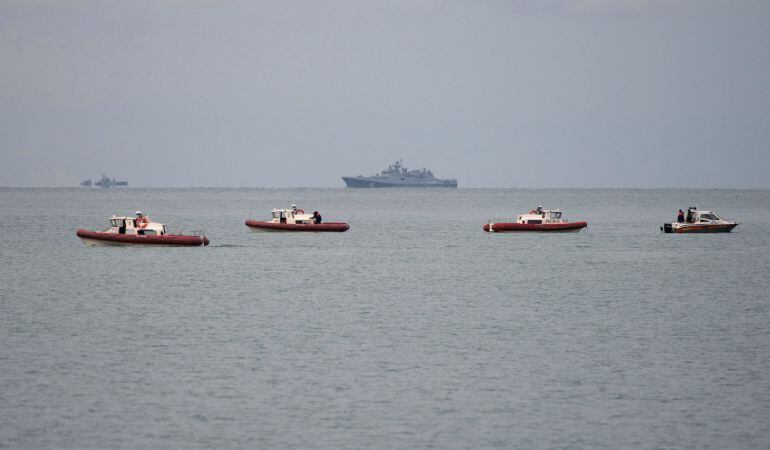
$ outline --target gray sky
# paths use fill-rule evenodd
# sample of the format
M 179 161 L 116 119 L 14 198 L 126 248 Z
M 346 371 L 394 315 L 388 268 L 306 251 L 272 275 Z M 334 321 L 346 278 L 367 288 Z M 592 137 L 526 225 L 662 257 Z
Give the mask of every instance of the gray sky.
M 427 166 L 439 177 L 457 177 L 462 187 L 770 187 L 770 0 L 527 0 L 491 1 L 393 0 L 242 1 L 236 0 L 146 0 L 124 1 L 0 0 L 0 186 L 72 186 L 103 171 L 137 186 L 343 186 L 340 175 L 374 174 L 399 157 L 411 168 Z

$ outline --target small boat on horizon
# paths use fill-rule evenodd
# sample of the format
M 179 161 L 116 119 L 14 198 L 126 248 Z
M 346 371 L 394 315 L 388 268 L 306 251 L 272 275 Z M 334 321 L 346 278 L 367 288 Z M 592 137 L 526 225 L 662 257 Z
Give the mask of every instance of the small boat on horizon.
M 114 246 L 127 245 L 183 246 L 204 246 L 209 245 L 209 241 L 202 231 L 178 232 L 170 235 L 165 224 L 150 221 L 146 216 L 137 210 L 136 218 L 114 215 L 109 219 L 111 227 L 104 231 L 95 231 L 83 229 L 78 229 L 75 234 L 87 245 L 110 245 Z
M 537 208 L 530 211 L 526 214 L 519 215 L 514 223 L 512 220 L 505 221 L 497 219 L 489 220 L 483 227 L 484 231 L 489 232 L 578 232 L 587 226 L 587 222 L 583 221 L 575 222 L 570 222 L 562 218 L 562 211 L 558 209 L 545 209 L 541 206 L 537 206 Z
M 292 205 L 290 209 L 273 209 L 270 220 L 266 221 L 250 220 L 245 220 L 245 225 L 254 231 L 281 232 L 343 232 L 349 230 L 349 224 L 342 222 L 323 222 L 320 215 L 317 210 L 312 214 L 307 214 L 303 209 L 298 209 L 296 205 Z
M 664 223 L 660 229 L 665 233 L 706 233 L 729 232 L 733 230 L 739 223 L 723 219 L 714 212 L 706 210 L 698 210 L 697 207 L 690 207 L 687 211 L 686 217 L 680 216 L 676 222 Z

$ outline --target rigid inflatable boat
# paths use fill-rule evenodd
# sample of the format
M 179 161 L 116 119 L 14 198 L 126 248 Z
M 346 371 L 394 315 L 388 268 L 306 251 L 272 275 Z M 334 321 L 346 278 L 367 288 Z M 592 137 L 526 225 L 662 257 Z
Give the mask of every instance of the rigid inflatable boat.
M 330 222 L 322 223 L 320 214 L 317 211 L 312 214 L 307 214 L 301 209 L 297 209 L 296 205 L 292 205 L 291 209 L 273 209 L 271 219 L 267 221 L 249 220 L 245 220 L 245 225 L 255 231 L 294 232 L 343 232 L 349 230 L 349 224 L 342 222 Z
M 137 218 L 122 216 L 113 216 L 109 219 L 111 227 L 105 231 L 95 231 L 83 229 L 78 229 L 76 234 L 86 245 L 145 245 L 168 246 L 208 246 L 209 241 L 202 232 L 179 232 L 175 234 L 169 234 L 165 224 L 154 222 L 137 213 Z
M 526 214 L 519 215 L 515 222 L 510 220 L 506 221 L 494 219 L 489 221 L 483 227 L 484 231 L 491 232 L 577 232 L 586 227 L 588 223 L 583 221 L 575 222 L 570 222 L 562 218 L 562 213 L 559 209 L 547 210 L 542 208 L 542 205 Z

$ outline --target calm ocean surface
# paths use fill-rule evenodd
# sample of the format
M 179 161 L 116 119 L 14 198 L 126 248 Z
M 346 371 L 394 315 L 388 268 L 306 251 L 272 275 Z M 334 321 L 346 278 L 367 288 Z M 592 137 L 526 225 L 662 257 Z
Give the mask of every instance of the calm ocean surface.
M 770 440 L 770 190 L 537 190 L 131 189 L 0 189 L 0 284 L 0 448 L 16 448 L 769 448 Z M 76 228 L 103 229 L 112 213 L 131 214 L 138 208 L 173 229 L 206 230 L 211 246 L 200 248 L 85 247 L 75 235 Z M 578 234 L 486 234 L 481 228 L 486 218 L 514 216 L 538 204 L 564 209 L 569 219 L 587 220 L 590 228 Z M 266 218 L 272 207 L 288 207 L 293 201 L 306 210 L 320 210 L 325 220 L 348 220 L 350 232 L 322 234 L 257 234 L 242 225 L 246 218 Z M 731 235 L 663 235 L 657 227 L 694 203 L 742 223 Z

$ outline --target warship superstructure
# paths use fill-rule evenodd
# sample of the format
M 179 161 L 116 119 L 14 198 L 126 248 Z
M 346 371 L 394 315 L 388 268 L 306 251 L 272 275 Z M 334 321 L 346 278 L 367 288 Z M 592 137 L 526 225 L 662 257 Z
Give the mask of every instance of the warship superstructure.
M 96 186 L 99 187 L 107 188 L 115 186 L 128 186 L 128 181 L 119 181 L 116 179 L 111 179 L 104 174 L 102 174 L 102 178 L 94 183 L 91 178 L 90 178 L 81 182 L 80 185 L 86 187 Z
M 457 188 L 457 179 L 442 179 L 434 177 L 433 173 L 429 169 L 423 168 L 420 170 L 408 170 L 403 164 L 400 159 L 377 175 L 369 176 L 357 175 L 359 176 L 343 176 L 342 178 L 348 188 L 375 188 L 398 187 L 440 187 Z

